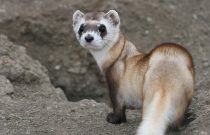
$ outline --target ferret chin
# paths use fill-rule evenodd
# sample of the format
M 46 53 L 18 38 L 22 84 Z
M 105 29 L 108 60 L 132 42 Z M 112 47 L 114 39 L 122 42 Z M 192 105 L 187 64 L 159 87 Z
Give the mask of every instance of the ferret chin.
M 177 127 L 181 126 L 185 111 L 186 111 L 192 99 L 194 88 L 194 69 L 192 57 L 186 49 L 179 45 L 171 43 L 166 43 L 159 45 L 149 52 L 148 54 L 140 53 L 132 43 L 125 39 L 124 35 L 121 34 L 120 29 L 120 17 L 116 11 L 112 10 L 106 13 L 102 12 L 93 12 L 85 14 L 78 10 L 73 15 L 73 28 L 77 38 L 81 46 L 89 50 L 95 59 L 100 69 L 105 76 L 109 87 L 109 93 L 113 108 L 113 111 L 107 115 L 107 121 L 114 124 L 119 124 L 126 121 L 126 116 L 125 112 L 126 108 L 140 108 L 141 112 L 142 120 L 137 130 L 137 135 L 164 135 L 169 126 L 173 126 Z

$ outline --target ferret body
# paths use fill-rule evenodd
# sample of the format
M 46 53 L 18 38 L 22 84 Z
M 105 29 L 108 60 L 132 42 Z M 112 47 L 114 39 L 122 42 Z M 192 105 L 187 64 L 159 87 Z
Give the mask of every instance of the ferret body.
M 147 54 L 144 54 L 137 51 L 136 47 L 123 36 L 120 32 L 120 19 L 118 14 L 115 10 L 111 10 L 107 13 L 100 12 L 83 14 L 81 11 L 76 11 L 73 16 L 73 27 L 81 46 L 88 49 L 95 59 L 100 69 L 105 76 L 109 87 L 110 98 L 113 106 L 113 112 L 107 115 L 107 121 L 111 123 L 118 124 L 126 121 L 126 116 L 125 112 L 126 108 L 140 108 L 142 119 L 137 131 L 137 135 L 164 135 L 168 127 L 172 125 L 179 127 L 181 124 L 184 114 L 192 99 L 194 88 L 194 69 L 192 57 L 188 51 L 179 45 L 168 43 L 159 45 Z

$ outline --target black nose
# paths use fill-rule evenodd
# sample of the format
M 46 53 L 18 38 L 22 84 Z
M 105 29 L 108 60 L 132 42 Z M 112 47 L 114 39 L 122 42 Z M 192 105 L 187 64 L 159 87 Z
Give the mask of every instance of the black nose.
M 93 36 L 89 35 L 88 34 L 85 38 L 86 42 L 90 42 L 95 38 Z

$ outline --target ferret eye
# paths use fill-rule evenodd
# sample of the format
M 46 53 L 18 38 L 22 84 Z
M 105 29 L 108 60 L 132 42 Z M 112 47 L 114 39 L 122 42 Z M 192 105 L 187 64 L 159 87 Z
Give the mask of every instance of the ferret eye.
M 106 32 L 106 28 L 105 25 L 101 24 L 99 27 L 99 32 L 101 33 L 105 33 Z
M 81 24 L 81 25 L 78 32 L 80 35 L 84 30 L 84 24 Z

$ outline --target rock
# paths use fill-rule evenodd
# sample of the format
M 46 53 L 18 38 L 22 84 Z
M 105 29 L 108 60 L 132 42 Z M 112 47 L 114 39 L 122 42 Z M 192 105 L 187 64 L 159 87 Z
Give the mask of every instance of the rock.
M 8 95 L 14 92 L 13 86 L 7 78 L 6 80 L 6 77 L 0 75 L 0 96 L 3 96 Z
M 56 70 L 60 70 L 61 66 L 59 65 L 57 65 L 53 68 Z
M 5 76 L 12 81 L 22 81 L 28 83 L 43 81 L 49 82 L 49 79 L 46 74 L 46 69 L 44 69 L 43 65 L 42 67 L 38 61 L 34 61 L 29 57 L 26 54 L 25 48 L 21 46 L 14 45 L 14 44 L 8 41 L 7 37 L 3 36 L 5 35 L 0 35 L 0 48 L 1 46 L 0 55 L 0 74 L 4 75 Z
M 87 72 L 87 69 L 84 67 L 72 67 L 68 69 L 68 72 L 80 74 L 83 74 Z
M 146 19 L 148 23 L 152 23 L 153 21 L 151 17 L 146 17 Z
M 14 98 L 25 98 L 39 99 L 39 97 L 53 98 L 56 100 L 64 100 L 65 98 L 64 94 L 61 94 L 62 91 L 59 89 L 55 89 L 50 82 L 49 78 L 47 74 L 47 70 L 37 61 L 33 60 L 32 58 L 27 55 L 24 47 L 15 45 L 7 39 L 7 37 L 1 34 L 0 37 L 0 74 L 2 77 L 0 84 L 2 84 L 1 95 L 6 94 L 10 92 L 14 92 Z
M 1 101 L 5 101 L 5 102 L 11 99 L 12 94 L 13 96 L 14 90 L 13 86 L 7 78 L 1 75 L 0 76 L 0 99 Z

